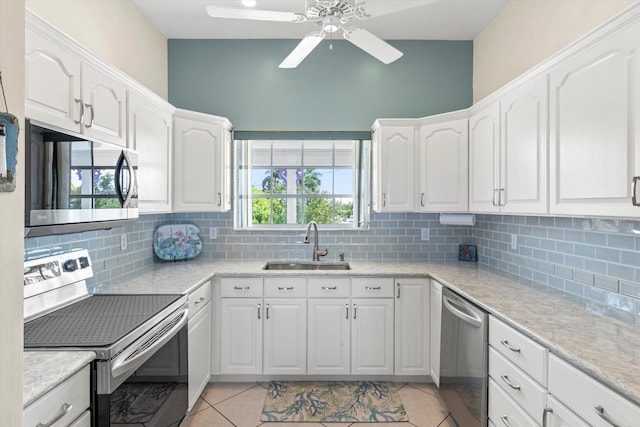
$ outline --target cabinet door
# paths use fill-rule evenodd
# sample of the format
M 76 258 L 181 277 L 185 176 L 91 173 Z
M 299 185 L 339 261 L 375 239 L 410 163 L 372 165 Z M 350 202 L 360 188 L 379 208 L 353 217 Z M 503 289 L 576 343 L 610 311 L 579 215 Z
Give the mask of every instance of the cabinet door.
M 554 397 L 550 395 L 547 398 L 547 413 L 543 416 L 546 416 L 546 421 L 545 425 L 549 427 L 589 427 L 589 425 Z
M 395 320 L 395 375 L 429 375 L 429 279 L 396 279 Z
M 468 208 L 468 119 L 463 119 L 445 123 L 421 126 L 418 148 L 420 161 L 420 180 L 419 209 L 424 212 L 466 212 Z
M 221 304 L 221 374 L 262 374 L 262 320 L 263 312 L 261 298 L 223 298 Z
M 175 179 L 174 206 L 174 211 L 220 211 L 223 205 L 221 160 L 223 156 L 222 152 L 224 135 L 222 127 L 216 124 L 207 123 L 181 118 L 174 118 L 174 175 Z
M 31 30 L 26 28 L 25 40 L 25 116 L 45 123 L 76 132 L 80 133 L 80 82 L 81 68 L 79 58 Z
M 474 113 L 469 120 L 469 210 L 473 212 L 497 212 L 500 199 L 500 138 L 499 120 L 500 116 L 500 105 L 496 102 Z
M 139 193 L 138 206 L 141 213 L 152 213 L 171 212 L 171 183 L 172 169 L 171 165 L 172 141 L 172 117 L 170 113 L 162 111 L 152 105 L 141 96 L 129 91 L 129 127 L 128 146 L 138 152 L 138 183 Z
M 352 310 L 351 333 L 352 340 L 351 351 L 351 374 L 358 375 L 393 375 L 394 369 L 393 357 L 394 353 L 394 330 L 393 326 L 394 318 L 394 299 L 352 299 Z
M 440 350 L 441 328 L 442 300 L 442 285 L 434 280 L 430 280 L 430 299 L 429 297 L 430 309 L 429 313 L 430 319 L 430 375 L 435 384 L 439 387 L 440 367 Z
M 189 319 L 188 330 L 188 345 L 189 349 L 188 358 L 188 379 L 189 409 L 191 409 L 209 381 L 211 373 L 210 365 L 211 355 L 212 322 L 211 315 L 211 303 L 207 303 L 193 318 Z
M 308 299 L 308 374 L 325 374 L 330 375 L 350 373 L 350 345 L 349 298 L 341 298 L 337 299 Z
M 307 360 L 306 343 L 307 336 L 306 331 L 307 321 L 306 299 L 265 299 L 264 336 L 264 374 L 306 374 L 306 364 Z
M 548 92 L 547 75 L 509 93 L 501 101 L 501 175 L 502 185 L 498 188 L 504 188 L 501 211 L 511 213 L 547 213 L 547 160 L 548 130 Z
M 379 212 L 412 212 L 415 208 L 415 141 L 415 130 L 414 126 L 399 127 L 381 127 L 379 131 L 379 137 L 375 139 L 378 144 L 376 148 L 378 152 L 375 158 L 379 163 L 376 168 L 377 176 L 373 178 L 380 182 L 375 188 L 379 190 L 375 195 L 377 199 L 376 207 Z
M 126 86 L 89 65 L 82 63 L 82 97 L 84 109 L 83 133 L 89 137 L 118 144 L 126 147 Z
M 632 186 L 632 177 L 639 174 L 640 116 L 638 112 L 640 97 L 640 25 L 636 24 L 609 36 L 552 70 L 550 76 L 550 212 L 556 214 L 623 216 L 640 216 L 640 209 L 631 206 Z

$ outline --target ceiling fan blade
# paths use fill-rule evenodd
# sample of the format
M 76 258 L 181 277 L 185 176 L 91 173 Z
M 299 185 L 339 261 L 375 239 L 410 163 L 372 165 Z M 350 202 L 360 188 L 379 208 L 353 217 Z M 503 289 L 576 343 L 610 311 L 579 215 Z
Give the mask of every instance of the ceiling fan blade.
M 344 38 L 382 62 L 388 64 L 400 58 L 404 54 L 386 42 L 364 29 L 358 28 L 344 31 Z
M 279 66 L 279 68 L 296 68 L 326 36 L 324 32 L 315 33 L 311 33 L 304 37 L 294 49 L 282 62 Z
M 242 8 L 235 8 L 220 6 L 210 5 L 206 7 L 208 15 L 214 18 L 243 19 L 254 20 L 285 22 L 292 22 L 297 23 L 306 21 L 306 17 L 301 14 L 289 12 L 275 11 L 261 10 Z

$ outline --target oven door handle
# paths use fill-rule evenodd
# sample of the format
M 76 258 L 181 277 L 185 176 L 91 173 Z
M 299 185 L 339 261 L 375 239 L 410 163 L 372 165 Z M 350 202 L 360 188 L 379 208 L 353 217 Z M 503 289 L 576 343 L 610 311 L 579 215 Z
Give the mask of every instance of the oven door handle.
M 179 330 L 187 324 L 188 318 L 188 312 L 186 308 L 177 316 L 163 323 L 154 329 L 153 335 L 139 344 L 126 349 L 120 354 L 114 358 L 111 364 L 111 372 L 113 377 L 117 377 L 131 369 L 133 365 L 135 370 L 138 366 L 135 366 L 138 360 L 142 358 L 145 360 L 177 334 Z

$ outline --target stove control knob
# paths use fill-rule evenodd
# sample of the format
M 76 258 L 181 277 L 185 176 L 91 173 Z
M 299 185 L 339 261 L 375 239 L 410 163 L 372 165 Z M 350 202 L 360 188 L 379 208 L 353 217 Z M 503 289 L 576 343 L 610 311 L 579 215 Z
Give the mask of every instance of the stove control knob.
M 78 267 L 75 259 L 70 259 L 66 261 L 65 261 L 63 265 L 63 271 L 68 272 L 72 272 L 76 270 L 77 270 Z
M 89 267 L 89 261 L 88 257 L 80 257 L 78 260 L 81 269 L 83 269 Z

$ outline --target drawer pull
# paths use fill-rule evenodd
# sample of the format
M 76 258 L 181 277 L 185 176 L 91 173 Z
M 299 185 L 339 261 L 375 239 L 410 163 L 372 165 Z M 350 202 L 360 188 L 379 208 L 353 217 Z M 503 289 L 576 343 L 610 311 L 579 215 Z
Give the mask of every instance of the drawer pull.
M 376 290 L 381 290 L 381 286 L 372 287 L 368 286 L 365 286 L 365 289 L 369 291 Z
M 506 427 L 511 427 L 509 422 L 508 420 L 508 416 L 506 415 L 502 415 L 500 418 L 503 423 Z
M 295 288 L 292 286 L 288 287 L 278 287 L 278 290 L 283 291 L 291 291 Z
M 599 416 L 605 421 L 614 427 L 618 427 L 621 425 L 611 418 L 611 416 L 606 413 L 604 407 L 601 405 L 597 405 L 599 406 L 594 406 L 594 410 L 597 414 Z
M 197 305 L 205 301 L 205 298 L 204 297 L 200 297 L 197 301 L 195 301 L 194 305 Z
M 543 416 L 542 418 L 543 422 L 542 427 L 547 427 L 547 414 L 549 413 L 553 413 L 553 409 L 549 408 L 545 408 L 543 411 Z
M 505 375 L 501 375 L 502 380 L 510 387 L 515 390 L 521 390 L 521 386 L 516 384 L 512 383 L 508 376 L 509 375 L 503 374 Z
M 349 317 L 349 304 L 346 304 L 346 315 L 345 319 L 347 319 L 348 321 Z
M 337 286 L 322 286 L 322 290 L 337 290 Z
M 257 317 L 259 321 L 261 318 L 261 304 L 257 304 Z
M 357 319 L 357 304 L 354 304 L 353 311 L 353 318 L 354 320 Z
M 64 403 L 61 407 L 60 411 L 53 419 L 46 423 L 39 423 L 35 426 L 38 427 L 49 427 L 53 425 L 61 419 L 70 412 L 73 406 L 73 405 L 68 403 Z
M 269 304 L 266 304 L 266 319 L 269 320 Z
M 519 347 L 515 347 L 509 344 L 508 340 L 500 340 L 501 344 L 513 352 L 521 353 L 521 349 Z
M 246 286 L 242 287 L 234 286 L 234 290 L 242 291 L 246 291 L 250 290 L 250 286 Z

